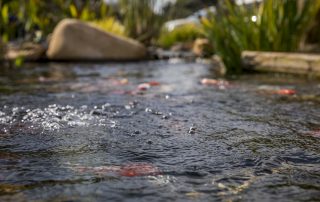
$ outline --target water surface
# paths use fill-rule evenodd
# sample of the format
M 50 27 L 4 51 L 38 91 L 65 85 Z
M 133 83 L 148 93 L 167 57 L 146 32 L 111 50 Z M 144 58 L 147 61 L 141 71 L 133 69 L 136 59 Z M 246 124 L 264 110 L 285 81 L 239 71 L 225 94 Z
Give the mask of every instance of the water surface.
M 216 78 L 211 67 L 205 64 L 176 61 L 172 62 L 159 61 L 121 64 L 112 63 L 104 64 L 59 64 L 59 63 L 28 65 L 18 69 L 0 69 L 0 201 L 171 201 L 315 201 L 320 199 L 320 83 L 313 80 L 280 75 L 250 75 L 229 79 L 229 86 L 205 86 L 200 84 L 201 78 Z M 140 169 L 146 174 L 128 175 L 122 173 L 123 169 L 134 165 L 139 165 L 133 169 Z M 155 81 L 161 84 L 142 91 L 138 91 L 138 84 Z M 295 89 L 297 95 L 279 95 L 272 89 Z M 148 173 L 142 166 L 146 164 L 157 171 Z

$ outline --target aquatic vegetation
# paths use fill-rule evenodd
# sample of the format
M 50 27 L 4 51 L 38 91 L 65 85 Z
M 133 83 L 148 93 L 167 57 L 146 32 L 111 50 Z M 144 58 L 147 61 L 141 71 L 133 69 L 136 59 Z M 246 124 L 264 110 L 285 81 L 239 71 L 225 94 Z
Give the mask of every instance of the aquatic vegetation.
M 0 41 L 5 42 L 7 42 L 9 39 L 9 37 L 12 32 L 12 25 L 10 25 L 9 12 L 9 7 L 8 3 L 2 3 L 2 1 L 0 1 L 0 35 L 1 37 Z
M 0 9 L 1 13 L 0 18 L 0 34 L 4 41 L 14 40 L 19 38 L 27 40 L 37 40 L 36 43 L 44 39 L 47 35 L 51 33 L 57 23 L 64 18 L 75 18 L 87 21 L 91 20 L 105 18 L 108 14 L 108 10 L 106 5 L 103 0 L 88 1 L 90 0 L 83 1 L 78 4 L 71 0 L 54 0 L 49 2 L 38 0 L 28 0 L 24 1 L 18 0 L 14 0 L 10 1 L 0 1 Z
M 40 31 L 43 33 L 49 33 L 53 27 L 52 20 L 51 16 L 54 14 L 47 14 L 46 3 L 47 2 L 36 0 L 20 1 L 14 0 L 12 1 L 0 1 L 1 16 L 0 19 L 0 33 L 4 41 L 14 40 L 19 38 L 31 40 L 36 36 L 35 32 Z
M 0 0 L 0 34 L 4 41 L 23 39 L 28 41 L 33 40 L 39 42 L 45 39 L 47 35 L 51 33 L 58 22 L 64 18 L 74 18 L 92 22 L 101 28 L 122 36 L 127 35 L 144 43 L 149 44 L 157 38 L 163 23 L 168 18 L 163 13 L 155 11 L 156 7 L 156 0 L 121 0 L 119 9 L 120 19 L 123 23 L 125 28 L 117 21 L 117 17 L 110 17 L 114 14 L 104 1 L 100 0 L 89 1 L 89 0 L 78 2 L 70 0 L 65 1 L 61 0 L 55 0 L 48 2 L 37 0 L 25 0 L 27 1 L 16 0 L 8 1 Z
M 242 71 L 241 56 L 241 51 L 246 50 L 277 51 L 297 51 L 304 39 L 309 27 L 315 18 L 316 13 L 320 10 L 320 1 L 307 0 L 301 1 L 283 0 L 271 0 L 265 1 L 261 5 L 255 4 L 251 7 L 241 6 L 234 6 L 230 0 L 226 0 L 221 3 L 221 7 L 216 14 L 212 14 L 208 19 L 203 19 L 203 25 L 206 35 L 211 42 L 218 55 L 221 56 L 227 68 L 227 73 L 239 73 Z
M 158 42 L 159 45 L 164 48 L 169 48 L 178 43 L 192 42 L 196 39 L 199 38 L 204 37 L 204 34 L 202 30 L 199 26 L 192 24 L 188 24 L 178 27 L 171 31 L 164 29 L 161 32 Z
M 166 18 L 164 13 L 155 13 L 156 4 L 156 0 L 120 0 L 120 9 L 122 16 L 127 35 L 145 44 L 150 45 L 154 39 L 156 39 Z

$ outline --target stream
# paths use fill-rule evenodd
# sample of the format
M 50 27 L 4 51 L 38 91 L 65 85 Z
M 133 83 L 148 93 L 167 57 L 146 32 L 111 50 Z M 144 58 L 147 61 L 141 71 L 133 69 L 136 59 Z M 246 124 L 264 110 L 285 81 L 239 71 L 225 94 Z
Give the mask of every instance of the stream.
M 221 80 L 216 84 L 204 85 L 200 82 L 203 78 L 217 79 L 213 67 L 205 63 L 187 62 L 179 60 L 126 63 L 52 63 L 26 64 L 22 67 L 13 69 L 1 68 L 0 73 L 0 201 L 183 201 L 318 201 L 320 197 L 320 81 L 287 75 L 269 74 L 250 74 Z M 291 89 L 290 93 L 283 93 L 285 89 Z

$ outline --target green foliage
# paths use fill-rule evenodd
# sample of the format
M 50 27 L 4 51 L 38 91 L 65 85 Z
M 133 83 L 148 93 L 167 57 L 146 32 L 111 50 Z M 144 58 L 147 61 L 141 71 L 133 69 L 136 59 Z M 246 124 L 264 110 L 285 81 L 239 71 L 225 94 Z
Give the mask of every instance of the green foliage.
M 193 14 L 197 11 L 199 10 L 213 5 L 216 4 L 217 0 L 176 0 L 174 4 L 171 4 L 172 7 L 173 5 L 173 9 L 175 12 L 173 13 L 173 17 L 176 18 L 185 18 Z
M 124 26 L 113 17 L 109 17 L 99 20 L 90 21 L 92 25 L 93 25 L 101 29 L 119 36 L 126 36 L 125 31 L 125 30 Z
M 48 34 L 52 32 L 56 24 L 63 18 L 74 18 L 94 23 L 99 27 L 117 34 L 124 35 L 122 26 L 114 19 L 108 18 L 112 14 L 103 0 L 85 0 L 81 1 L 75 0 L 54 0 L 50 1 L 36 0 L 0 0 L 0 34 L 4 41 L 8 41 L 18 39 L 31 40 L 38 41 L 44 39 Z M 125 28 L 125 35 L 136 39 L 144 43 L 149 44 L 159 33 L 165 19 L 164 15 L 154 12 L 156 0 L 120 0 L 120 15 Z
M 24 58 L 23 57 L 19 57 L 15 59 L 14 62 L 14 66 L 17 67 L 21 67 L 22 66 L 24 62 Z
M 121 14 L 123 18 L 123 23 L 125 27 L 127 35 L 139 41 L 148 45 L 152 43 L 152 40 L 158 36 L 162 26 L 166 19 L 165 14 L 158 14 L 154 12 L 154 9 L 156 4 L 156 0 L 120 0 L 120 6 Z
M 195 39 L 203 37 L 204 35 L 201 29 L 201 28 L 196 25 L 192 24 L 187 24 L 178 27 L 171 31 L 166 30 L 168 29 L 163 29 L 160 35 L 158 42 L 159 45 L 164 48 L 169 48 L 178 43 L 183 42 L 193 42 Z
M 36 0 L 0 0 L 0 34 L 5 42 L 7 41 L 20 38 L 28 40 L 35 38 L 35 33 L 41 32 L 42 37 L 43 37 L 52 32 L 56 24 L 63 18 L 75 18 L 87 21 L 105 17 L 107 14 L 106 4 L 101 0 L 85 0 L 80 2 L 73 0 L 54 0 L 50 1 Z
M 0 31 L 1 41 L 6 42 L 9 40 L 9 36 L 11 32 L 12 32 L 11 27 L 9 23 L 9 8 L 8 4 L 2 4 L 2 1 L 0 1 Z
M 308 28 L 314 19 L 316 14 L 320 7 L 320 1 L 308 0 L 301 1 L 285 0 L 268 0 L 260 5 L 255 5 L 249 8 L 244 6 L 234 6 L 230 0 L 225 0 L 217 14 L 213 15 L 207 20 L 203 20 L 204 29 L 208 38 L 212 43 L 218 55 L 221 56 L 228 70 L 228 73 L 240 73 L 242 69 L 241 66 L 241 51 L 246 50 L 277 51 L 297 51 L 301 42 L 302 42 Z

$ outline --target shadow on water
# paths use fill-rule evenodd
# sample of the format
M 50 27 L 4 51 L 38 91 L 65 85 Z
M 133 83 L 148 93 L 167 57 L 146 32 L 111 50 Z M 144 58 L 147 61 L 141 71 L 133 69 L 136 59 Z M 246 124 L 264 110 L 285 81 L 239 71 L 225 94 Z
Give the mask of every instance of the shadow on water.
M 103 201 L 107 200 L 136 201 L 157 201 L 170 200 L 185 201 L 204 200 L 285 201 L 317 200 L 320 196 L 320 148 L 320 133 L 319 82 L 276 75 L 257 75 L 243 76 L 229 81 L 230 85 L 223 87 L 201 85 L 200 80 L 205 77 L 214 78 L 207 65 L 196 63 L 174 63 L 159 61 L 121 64 L 114 63 L 104 64 L 43 64 L 12 70 L 0 70 L 0 200 L 13 201 Z M 293 95 L 278 95 L 278 88 L 290 88 L 297 92 Z

